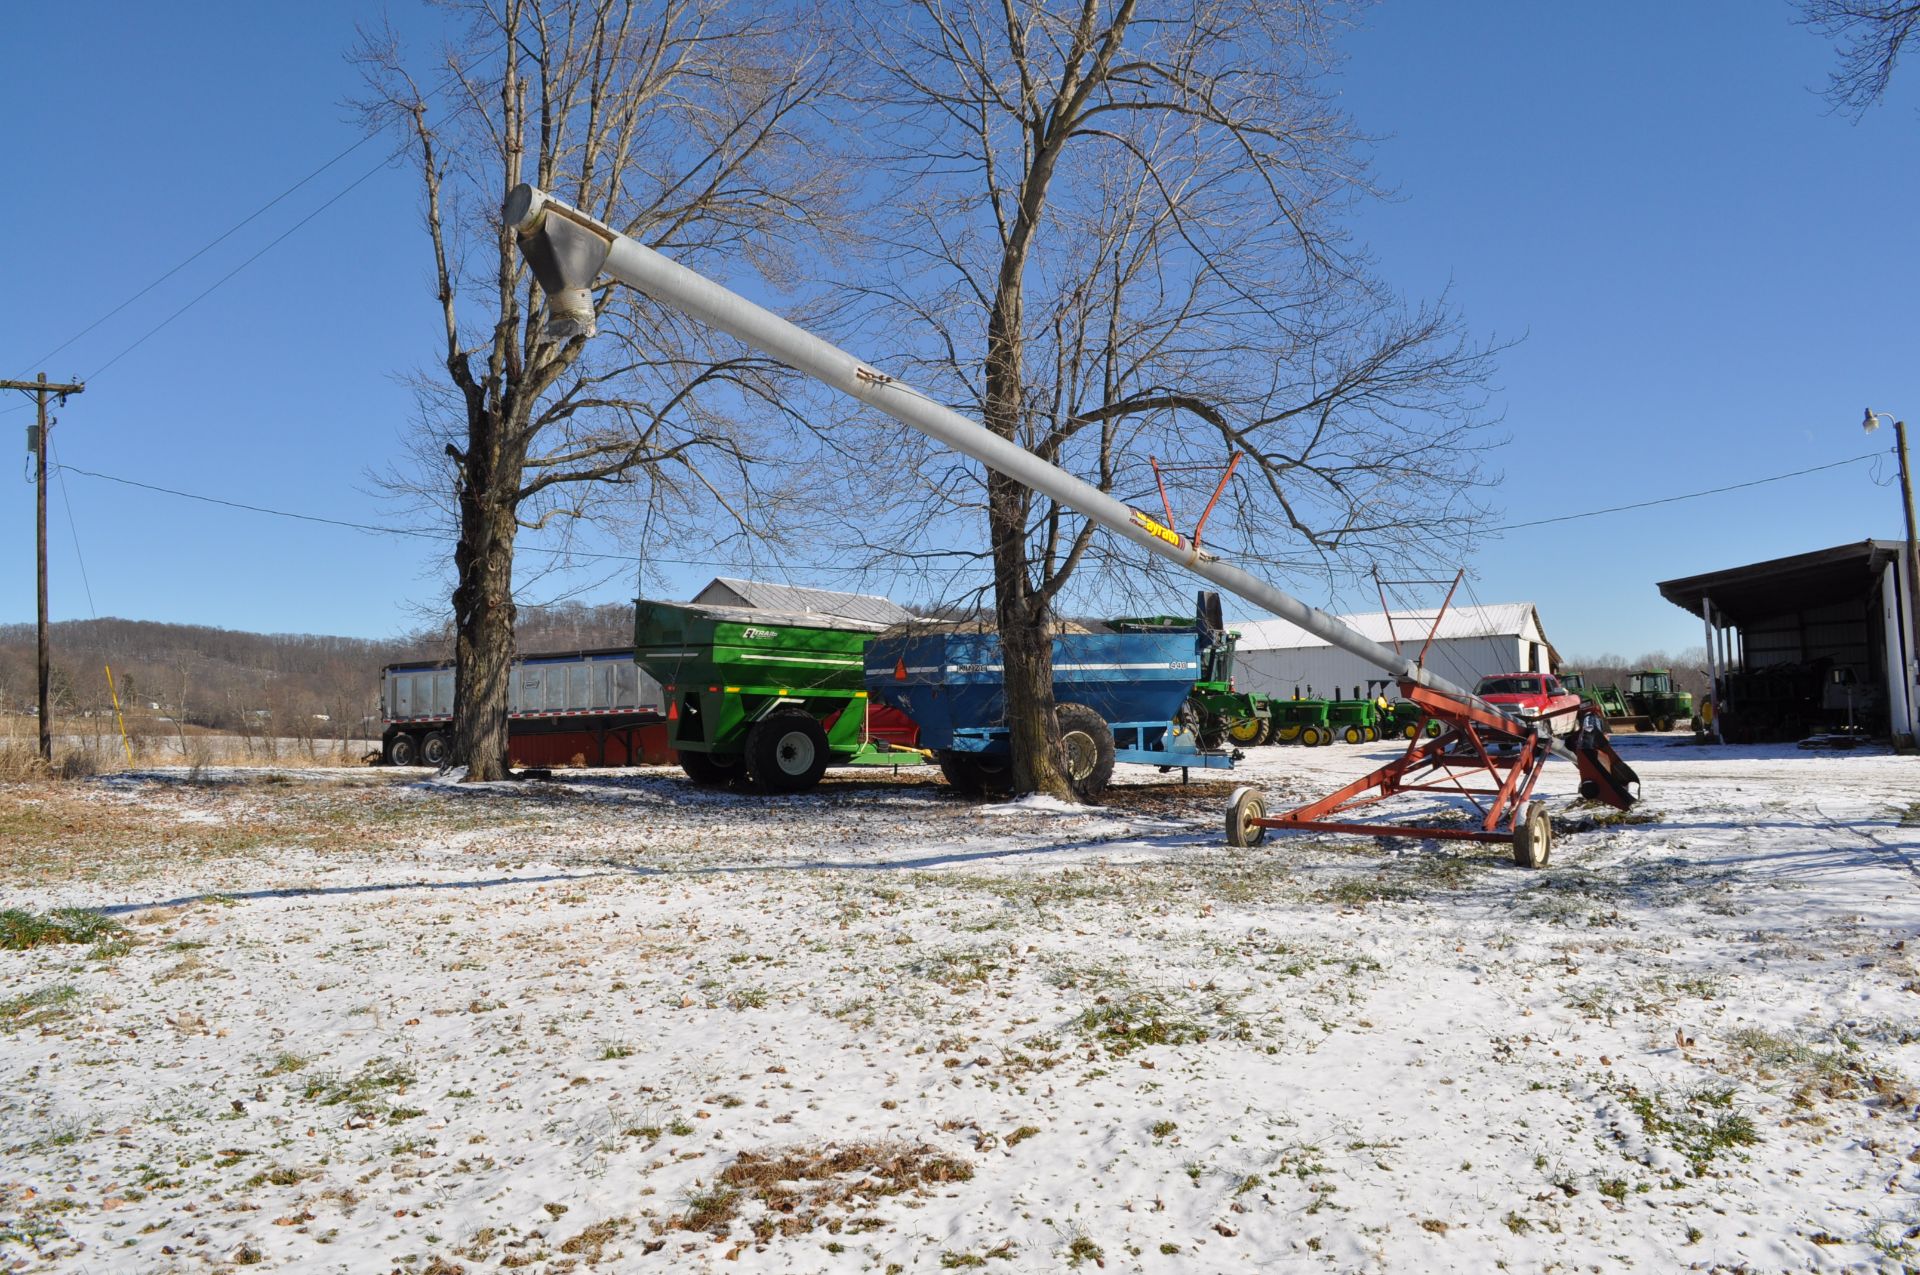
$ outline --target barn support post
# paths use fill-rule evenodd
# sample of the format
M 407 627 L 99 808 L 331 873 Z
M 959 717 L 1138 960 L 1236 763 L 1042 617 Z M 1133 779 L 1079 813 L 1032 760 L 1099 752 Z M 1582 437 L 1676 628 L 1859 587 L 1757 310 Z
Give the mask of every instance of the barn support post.
M 1709 598 L 1703 597 L 1701 607 L 1714 710 L 1711 724 L 1714 741 L 1723 744 L 1722 723 L 1725 707 L 1721 684 L 1721 664 L 1718 654 L 1718 635 L 1714 621 L 1713 606 Z

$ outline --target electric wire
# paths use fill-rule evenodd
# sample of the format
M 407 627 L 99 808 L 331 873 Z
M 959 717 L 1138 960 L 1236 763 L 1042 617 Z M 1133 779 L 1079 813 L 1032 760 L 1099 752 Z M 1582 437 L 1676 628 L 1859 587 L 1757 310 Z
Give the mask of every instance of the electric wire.
M 1486 529 L 1488 534 L 1492 534 L 1680 502 L 1787 480 L 1880 458 L 1884 452 L 1874 451 L 1840 461 L 1714 488 L 1589 511 L 1522 522 Z
M 92 381 L 317 217 L 391 164 L 410 144 L 404 142 L 361 175 L 237 265 L 82 379 Z M 86 335 L 292 193 L 385 131 L 384 124 L 319 167 L 129 298 L 35 362 L 39 364 Z M 459 79 L 458 72 L 422 98 L 422 103 L 432 100 Z M 453 115 L 466 108 L 464 103 L 439 119 L 435 126 L 443 126 Z M 6 407 L 0 414 L 23 409 Z

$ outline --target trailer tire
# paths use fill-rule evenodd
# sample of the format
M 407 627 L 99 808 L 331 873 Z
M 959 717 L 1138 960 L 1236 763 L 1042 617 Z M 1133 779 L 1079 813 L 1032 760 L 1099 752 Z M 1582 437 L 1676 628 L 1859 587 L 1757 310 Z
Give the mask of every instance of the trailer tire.
M 418 764 L 419 752 L 418 740 L 412 735 L 401 731 L 390 738 L 386 746 L 386 759 L 389 764 L 396 766 L 412 766 Z
M 427 734 L 420 743 L 419 751 L 421 764 L 440 769 L 448 766 L 451 756 L 451 747 L 445 733 L 435 731 Z
M 829 757 L 826 731 L 812 715 L 801 711 L 786 711 L 769 715 L 750 729 L 746 739 L 745 763 L 747 772 L 757 786 L 766 792 L 793 793 L 807 790 L 817 785 L 825 771 Z
M 723 755 L 682 750 L 679 754 L 680 765 L 691 781 L 702 787 L 722 787 L 739 778 L 742 772 L 742 759 L 736 755 Z
M 1252 821 L 1265 816 L 1264 800 L 1258 791 L 1250 787 L 1242 787 L 1235 790 L 1230 799 L 1225 820 L 1226 839 L 1231 847 L 1248 848 L 1259 845 L 1265 838 L 1267 830 L 1264 826 L 1254 825 Z
M 983 791 L 981 777 L 973 763 L 974 755 L 944 748 L 938 752 L 937 757 L 939 768 L 948 785 L 957 792 L 969 797 L 979 797 Z
M 1519 866 L 1531 869 L 1542 869 L 1547 866 L 1551 851 L 1552 835 L 1550 818 L 1546 809 L 1537 803 L 1527 803 L 1516 822 L 1513 846 L 1514 861 Z
M 1115 763 L 1115 743 L 1111 728 L 1099 714 L 1084 704 L 1064 703 L 1056 706 L 1055 714 L 1063 745 L 1063 765 L 1074 791 L 1085 801 L 1095 800 L 1103 793 L 1111 779 Z

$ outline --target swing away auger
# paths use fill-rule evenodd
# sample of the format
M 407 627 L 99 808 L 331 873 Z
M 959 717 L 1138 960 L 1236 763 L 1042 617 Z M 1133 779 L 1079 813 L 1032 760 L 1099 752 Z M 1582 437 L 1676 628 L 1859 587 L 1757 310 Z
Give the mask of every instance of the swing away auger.
M 1281 815 L 1268 816 L 1259 794 L 1244 788 L 1235 794 L 1226 818 L 1229 842 L 1254 845 L 1269 831 L 1323 830 L 1513 842 L 1517 862 L 1544 866 L 1550 833 L 1545 811 L 1530 800 L 1541 766 L 1553 754 L 1579 767 L 1582 794 L 1624 810 L 1636 802 L 1638 777 L 1613 751 L 1598 720 L 1584 713 L 1576 728 L 1557 740 L 1547 724 L 1509 715 L 1409 659 L 1198 546 L 1186 537 L 799 327 L 525 183 L 509 193 L 503 213 L 550 305 L 546 335 L 555 340 L 594 336 L 593 287 L 603 273 L 1013 478 L 1113 532 L 1392 674 L 1404 695 L 1446 728 L 1437 738 L 1415 741 L 1403 757 L 1339 792 Z M 1465 797 L 1482 815 L 1479 829 L 1333 822 L 1328 817 L 1409 790 Z

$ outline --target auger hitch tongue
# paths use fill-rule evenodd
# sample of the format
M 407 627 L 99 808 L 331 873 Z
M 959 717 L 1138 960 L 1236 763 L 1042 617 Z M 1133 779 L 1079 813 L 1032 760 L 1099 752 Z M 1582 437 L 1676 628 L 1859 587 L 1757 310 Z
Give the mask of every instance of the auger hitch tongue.
M 839 348 L 527 184 L 510 192 L 503 213 L 548 300 L 547 337 L 559 341 L 594 335 L 593 288 L 603 272 L 667 306 L 911 427 L 1048 497 L 1122 538 L 1182 567 L 1391 674 L 1409 700 L 1445 729 L 1436 737 L 1411 741 L 1404 756 L 1328 797 L 1273 818 L 1251 788 L 1237 791 L 1226 815 L 1231 844 L 1254 845 L 1270 830 L 1317 830 L 1512 842 L 1516 861 L 1538 868 L 1546 863 L 1552 834 L 1546 809 L 1529 799 L 1547 757 L 1556 753 L 1580 768 L 1583 794 L 1626 810 L 1639 780 L 1591 723 L 1573 723 L 1578 742 L 1556 742 L 1545 719 L 1523 719 L 1488 704 L 1399 652 L 1374 641 L 1239 567 L 1222 561 L 1188 538 Z M 1465 798 L 1483 816 L 1479 828 L 1329 822 L 1325 817 L 1414 790 Z M 1470 789 L 1457 772 L 1486 786 Z

